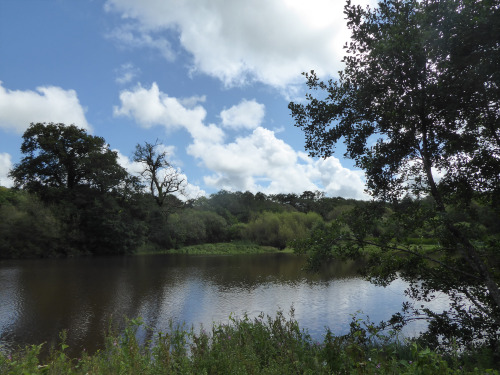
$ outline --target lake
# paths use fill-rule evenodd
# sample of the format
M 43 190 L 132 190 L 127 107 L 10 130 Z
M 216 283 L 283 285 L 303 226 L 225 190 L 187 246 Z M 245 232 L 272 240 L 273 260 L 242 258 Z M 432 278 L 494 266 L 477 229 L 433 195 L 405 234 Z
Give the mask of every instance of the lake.
M 92 351 L 100 347 L 109 321 L 122 322 L 124 317 L 142 317 L 145 323 L 156 331 L 167 331 L 170 319 L 175 323 L 185 322 L 188 326 L 211 328 L 212 322 L 228 322 L 230 314 L 239 318 L 245 313 L 255 318 L 261 313 L 273 315 L 281 308 L 287 316 L 292 306 L 295 310 L 295 320 L 315 338 L 321 339 L 327 326 L 336 334 L 346 333 L 353 314 L 361 311 L 376 322 L 390 318 L 391 314 L 399 310 L 404 300 L 405 281 L 397 280 L 385 288 L 375 286 L 355 275 L 356 265 L 352 263 L 337 263 L 317 275 L 303 272 L 304 258 L 291 254 L 242 255 L 220 256 L 194 256 L 165 254 L 123 257 L 105 257 L 46 260 L 10 260 L 0 262 L 0 345 L 7 349 L 21 345 L 46 342 L 50 345 L 58 342 L 58 333 L 65 329 L 68 333 L 68 343 L 75 354 L 84 349 Z M 405 335 L 416 335 L 424 326 L 413 325 L 406 330 Z M 435 302 L 433 308 L 438 309 L 446 306 L 446 297 Z

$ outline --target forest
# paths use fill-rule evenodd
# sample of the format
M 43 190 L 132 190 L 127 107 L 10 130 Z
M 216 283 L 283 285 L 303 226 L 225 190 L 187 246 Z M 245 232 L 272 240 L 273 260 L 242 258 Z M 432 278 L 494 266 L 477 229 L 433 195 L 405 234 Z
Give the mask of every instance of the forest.
M 289 241 L 306 237 L 312 229 L 336 219 L 354 207 L 363 206 L 366 202 L 349 199 L 326 197 L 323 193 L 307 191 L 299 195 L 293 193 L 268 195 L 261 193 L 220 191 L 212 195 L 183 201 L 173 195 L 169 195 L 165 205 L 159 206 L 153 196 L 140 186 L 124 186 L 111 191 L 104 191 L 88 186 L 78 184 L 73 188 L 61 187 L 36 190 L 0 187 L 0 258 L 57 257 L 110 254 L 133 254 L 145 249 L 162 252 L 198 244 L 242 241 L 276 248 L 276 251 L 284 249 Z

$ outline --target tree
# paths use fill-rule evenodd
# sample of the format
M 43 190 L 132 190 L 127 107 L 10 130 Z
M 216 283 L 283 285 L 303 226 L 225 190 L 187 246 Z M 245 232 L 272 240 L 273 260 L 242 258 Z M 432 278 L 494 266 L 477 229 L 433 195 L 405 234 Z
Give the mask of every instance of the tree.
M 161 145 L 157 141 L 153 144 L 145 142 L 144 146 L 139 144 L 136 145 L 136 149 L 134 155 L 134 161 L 142 164 L 143 168 L 140 174 L 148 184 L 150 193 L 154 198 L 158 206 L 162 208 L 168 197 L 174 193 L 184 194 L 186 186 L 186 179 L 181 175 L 177 169 L 173 167 L 167 159 L 167 152 L 159 150 Z M 178 202 L 178 199 L 172 202 Z
M 84 129 L 80 129 L 74 125 L 36 123 L 31 125 L 24 134 L 21 150 L 26 156 L 10 172 L 10 176 L 14 179 L 16 186 L 38 194 L 44 204 L 50 204 L 46 212 L 54 213 L 54 221 L 52 233 L 57 233 L 59 237 L 54 234 L 50 238 L 55 242 L 49 246 L 42 246 L 44 241 L 31 239 L 31 234 L 19 239 L 25 244 L 25 256 L 50 256 L 56 253 L 70 254 L 75 252 L 96 254 L 107 253 L 132 253 L 142 241 L 145 230 L 142 218 L 144 214 L 138 206 L 136 197 L 140 188 L 136 178 L 131 177 L 117 162 L 117 153 L 111 150 L 103 138 L 87 134 Z M 29 225 L 39 217 L 29 211 L 21 217 L 20 224 Z M 39 236 L 36 231 L 32 235 L 46 239 L 49 235 Z M 35 229 L 44 227 L 38 224 Z M 50 216 L 46 213 L 47 221 Z
M 23 142 L 21 148 L 21 152 L 26 155 L 8 174 L 13 178 L 17 187 L 24 187 L 36 192 L 44 188 L 62 188 L 71 190 L 80 185 L 106 191 L 117 188 L 124 181 L 128 174 L 117 162 L 117 154 L 110 149 L 103 138 L 86 134 L 86 130 L 78 128 L 74 125 L 67 126 L 63 124 L 46 123 L 32 123 L 23 136 Z
M 383 0 L 376 9 L 364 8 L 346 3 L 345 12 L 352 39 L 346 46 L 345 67 L 337 80 L 321 81 L 314 72 L 305 74 L 309 90 L 322 92 L 316 97 L 309 92 L 306 104 L 289 103 L 296 125 L 305 132 L 307 148 L 313 156 L 330 157 L 339 141 L 346 144 L 345 156 L 355 160 L 357 166 L 365 170 L 368 190 L 374 198 L 391 204 L 395 214 L 385 218 L 396 222 L 398 231 L 387 231 L 375 239 L 367 237 L 366 223 L 382 217 L 386 209 L 379 205 L 368 212 L 351 215 L 349 232 L 332 226 L 329 236 L 317 234 L 315 261 L 336 255 L 359 256 L 361 247 L 369 243 L 380 247 L 368 270 L 372 279 L 383 284 L 395 278 L 397 272 L 414 282 L 408 293 L 417 300 L 428 300 L 438 291 L 446 292 L 452 301 L 450 310 L 439 314 L 425 309 L 415 310 L 415 314 L 424 314 L 430 320 L 429 331 L 435 337 L 456 338 L 465 345 L 486 340 L 497 347 L 500 340 L 500 272 L 500 236 L 497 229 L 485 227 L 478 219 L 478 206 L 500 220 L 500 2 L 496 0 Z M 432 228 L 440 244 L 430 248 L 395 245 L 394 240 L 402 244 L 409 233 Z M 432 203 L 421 201 L 420 197 L 432 197 Z

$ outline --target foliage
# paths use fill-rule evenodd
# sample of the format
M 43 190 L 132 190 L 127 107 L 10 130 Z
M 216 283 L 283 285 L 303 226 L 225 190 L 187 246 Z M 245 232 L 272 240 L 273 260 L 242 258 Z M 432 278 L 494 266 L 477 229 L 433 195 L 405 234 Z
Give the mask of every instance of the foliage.
M 346 3 L 345 12 L 352 39 L 346 46 L 345 67 L 336 81 L 322 82 L 313 71 L 305 76 L 310 90 L 321 90 L 317 97 L 310 93 L 305 104 L 289 103 L 296 125 L 305 132 L 307 148 L 313 156 L 331 156 L 338 141 L 346 144 L 346 156 L 355 160 L 357 166 L 365 170 L 368 190 L 381 203 L 347 216 L 343 224 L 332 225 L 324 234 L 316 233 L 314 263 L 332 256 L 365 256 L 364 245 L 377 246 L 380 251 L 372 252 L 368 274 L 376 283 L 389 283 L 399 271 L 402 276 L 414 281 L 407 293 L 417 301 L 428 301 L 438 292 L 445 292 L 452 300 L 450 310 L 438 314 L 426 309 L 415 309 L 413 317 L 426 317 L 430 322 L 428 338 L 433 345 L 448 344 L 455 339 L 463 346 L 488 344 L 500 354 L 500 282 L 499 263 L 500 232 L 497 225 L 478 220 L 479 216 L 500 222 L 500 77 L 498 65 L 500 58 L 500 3 L 496 0 L 383 0 L 376 9 L 364 8 Z M 435 236 L 439 244 L 431 248 L 410 245 L 406 239 L 429 231 Z M 399 315 L 398 323 L 405 323 L 406 317 Z M 373 226 L 382 223 L 378 230 Z
M 62 226 L 51 208 L 46 206 L 35 196 L 31 195 L 26 192 L 19 192 L 2 188 L 0 198 L 0 258 L 8 258 L 49 256 L 54 255 L 61 251 L 57 240 L 61 237 Z
M 142 243 L 145 230 L 143 219 L 144 215 L 137 203 L 140 192 L 138 181 L 132 177 L 118 164 L 116 152 L 110 150 L 103 138 L 89 135 L 85 131 L 73 125 L 36 123 L 30 126 L 24 134 L 21 150 L 26 156 L 10 172 L 18 188 L 24 188 L 23 192 L 12 191 L 2 193 L 1 213 L 5 220 L 0 228 L 0 235 L 5 237 L 3 256 L 11 257 L 50 256 L 85 254 L 120 254 L 133 252 L 138 245 Z M 13 197 L 22 198 L 17 205 Z
M 21 152 L 26 155 L 11 171 L 10 175 L 14 180 L 17 187 L 25 187 L 32 191 L 39 191 L 54 188 L 62 188 L 73 189 L 79 185 L 83 185 L 103 191 L 107 191 L 117 188 L 123 181 L 128 173 L 118 164 L 116 152 L 110 150 L 103 138 L 86 134 L 85 129 L 79 129 L 75 125 L 32 123 L 22 136 L 24 140 L 21 147 Z
M 117 334 L 110 332 L 105 340 L 104 349 L 92 354 L 83 351 L 78 358 L 70 357 L 65 343 L 66 333 L 62 333 L 59 348 L 54 349 L 48 357 L 41 359 L 42 345 L 33 345 L 9 354 L 0 352 L 0 373 L 5 374 L 185 374 L 343 374 L 405 374 L 409 375 L 458 374 L 499 374 L 498 370 L 478 361 L 471 361 L 474 357 L 456 352 L 449 356 L 438 353 L 415 343 L 401 344 L 392 341 L 369 325 L 363 327 L 359 319 L 353 318 L 350 333 L 344 336 L 334 336 L 327 330 L 322 342 L 313 340 L 306 332 L 302 331 L 294 319 L 292 310 L 290 318 L 286 318 L 282 312 L 278 312 L 275 317 L 261 315 L 251 320 L 247 315 L 239 319 L 230 317 L 230 324 L 213 324 L 208 332 L 202 328 L 199 332 L 171 323 L 168 332 L 148 336 L 152 339 L 143 341 L 138 340 L 138 331 L 146 329 L 139 318 L 131 320 L 123 331 Z M 484 360 L 488 353 L 473 353 Z
M 261 246 L 250 242 L 240 241 L 234 241 L 236 242 L 216 243 L 203 244 L 183 247 L 174 250 L 170 250 L 169 253 L 175 253 L 197 255 L 218 255 L 241 254 L 260 254 L 277 252 L 276 248 L 268 246 Z
M 226 240 L 227 226 L 225 219 L 214 212 L 197 210 L 189 208 L 169 216 L 167 224 L 168 232 L 175 247 L 207 243 L 221 242 Z
M 313 212 L 310 212 L 306 214 L 298 212 L 283 212 L 279 213 L 265 212 L 255 217 L 246 227 L 243 236 L 243 237 L 258 244 L 263 245 L 273 246 L 283 250 L 289 241 L 299 238 L 304 238 L 314 226 L 318 225 L 322 220 L 321 216 Z

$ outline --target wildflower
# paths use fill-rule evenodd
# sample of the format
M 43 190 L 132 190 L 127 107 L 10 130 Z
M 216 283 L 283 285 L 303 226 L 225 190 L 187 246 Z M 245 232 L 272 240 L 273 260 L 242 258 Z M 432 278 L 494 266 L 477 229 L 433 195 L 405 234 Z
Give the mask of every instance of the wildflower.
M 113 344 L 115 346 L 119 345 L 118 344 L 116 340 L 115 340 Z
M 411 361 L 408 361 L 408 362 L 410 365 L 414 362 Z
M 381 365 L 379 362 L 376 366 L 377 370 L 378 369 L 382 366 Z

